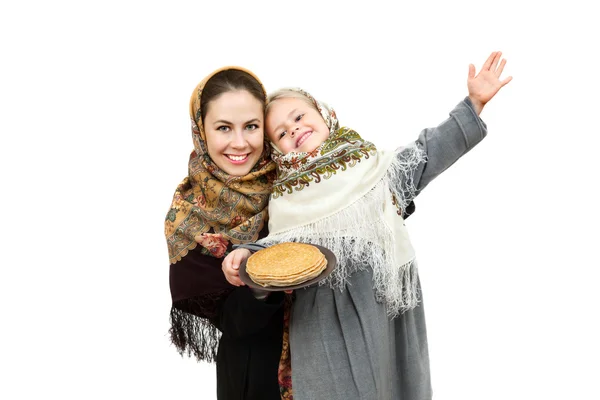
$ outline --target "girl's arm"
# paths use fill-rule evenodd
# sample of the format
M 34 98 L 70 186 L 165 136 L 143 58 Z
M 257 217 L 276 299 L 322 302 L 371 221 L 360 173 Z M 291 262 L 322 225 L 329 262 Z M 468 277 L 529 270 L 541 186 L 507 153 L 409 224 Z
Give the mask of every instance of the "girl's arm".
M 487 134 L 487 128 L 485 124 L 477 115 L 471 100 L 467 97 L 450 112 L 450 117 L 436 127 L 424 129 L 419 136 L 415 144 L 420 149 L 426 154 L 426 160 L 417 167 L 414 173 L 413 182 L 416 189 L 415 195 L 425 188 L 430 182 L 438 176 L 481 141 Z M 399 151 L 398 157 L 403 157 L 403 151 Z
M 487 134 L 486 124 L 478 117 L 484 106 L 497 94 L 500 89 L 512 80 L 510 76 L 503 80 L 499 80 L 507 61 L 501 60 L 502 52 L 492 52 L 477 75 L 475 72 L 475 67 L 470 63 L 467 84 L 469 95 L 450 112 L 450 117 L 436 127 L 423 130 L 414 145 L 398 150 L 396 156 L 401 165 L 410 165 L 406 160 L 416 159 L 414 155 L 421 151 L 426 155 L 425 160 L 415 166 L 414 170 L 409 174 L 409 178 L 401 179 L 394 191 L 403 195 L 404 204 L 410 204 L 414 197 L 434 179 L 480 142 Z

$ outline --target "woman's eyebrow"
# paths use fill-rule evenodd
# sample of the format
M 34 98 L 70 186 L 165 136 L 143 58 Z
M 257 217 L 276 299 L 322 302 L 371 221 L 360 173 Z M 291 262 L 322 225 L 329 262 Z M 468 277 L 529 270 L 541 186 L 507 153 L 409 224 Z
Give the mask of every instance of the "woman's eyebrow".
M 225 120 L 218 120 L 213 123 L 215 124 L 224 124 L 233 125 L 233 123 L 229 121 Z M 260 119 L 256 118 L 254 118 L 245 122 L 244 123 L 244 124 L 255 123 L 259 123 L 261 122 Z

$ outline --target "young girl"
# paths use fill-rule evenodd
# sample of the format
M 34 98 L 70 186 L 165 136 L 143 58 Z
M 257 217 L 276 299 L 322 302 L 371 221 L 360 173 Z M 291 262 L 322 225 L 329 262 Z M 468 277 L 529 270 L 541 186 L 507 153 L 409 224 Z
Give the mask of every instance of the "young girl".
M 292 380 L 295 400 L 312 399 L 381 399 L 424 400 L 432 397 L 425 320 L 415 257 L 403 220 L 408 205 L 425 186 L 483 139 L 487 132 L 485 125 L 478 116 L 484 106 L 511 78 L 499 80 L 506 61 L 500 62 L 501 53 L 493 52 L 477 76 L 471 64 L 468 77 L 468 96 L 451 111 L 448 119 L 435 128 L 423 130 L 416 143 L 393 152 L 380 151 L 349 128 L 339 128 L 334 111 L 301 90 L 287 89 L 271 94 L 267 108 L 266 131 L 274 149 L 272 156 L 278 167 L 278 174 L 269 205 L 269 236 L 259 242 L 268 245 L 281 242 L 296 241 L 322 245 L 332 250 L 338 258 L 338 266 L 324 284 L 296 291 L 290 325 Z M 224 259 L 224 271 L 230 282 L 236 282 L 234 266 L 250 254 L 241 248 Z

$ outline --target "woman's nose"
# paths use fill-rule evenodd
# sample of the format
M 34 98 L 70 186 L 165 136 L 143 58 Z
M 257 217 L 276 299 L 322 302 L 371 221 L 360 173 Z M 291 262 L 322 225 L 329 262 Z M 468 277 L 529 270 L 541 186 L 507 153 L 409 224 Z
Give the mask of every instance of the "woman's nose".
M 232 146 L 235 147 L 244 147 L 246 144 L 246 140 L 244 136 L 241 132 L 237 132 L 232 140 Z

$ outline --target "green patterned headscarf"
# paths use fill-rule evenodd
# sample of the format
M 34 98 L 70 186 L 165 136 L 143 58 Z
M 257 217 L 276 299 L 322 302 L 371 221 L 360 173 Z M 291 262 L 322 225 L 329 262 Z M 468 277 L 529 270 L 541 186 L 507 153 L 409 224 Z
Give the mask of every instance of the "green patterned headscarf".
M 346 127 L 340 128 L 338 120 L 334 109 L 325 103 L 319 101 L 307 92 L 299 88 L 286 88 L 276 92 L 280 94 L 288 91 L 298 93 L 309 99 L 320 113 L 329 129 L 330 133 L 328 139 L 313 151 L 309 152 L 292 152 L 284 155 L 273 142 L 271 142 L 272 152 L 271 156 L 277 167 L 278 176 L 273 189 L 272 200 L 286 193 L 290 194 L 295 190 L 301 190 L 312 182 L 318 183 L 322 179 L 328 179 L 339 170 L 344 170 L 360 161 L 362 157 L 368 158 L 370 153 L 376 151 L 375 145 L 362 139 L 358 133 Z

